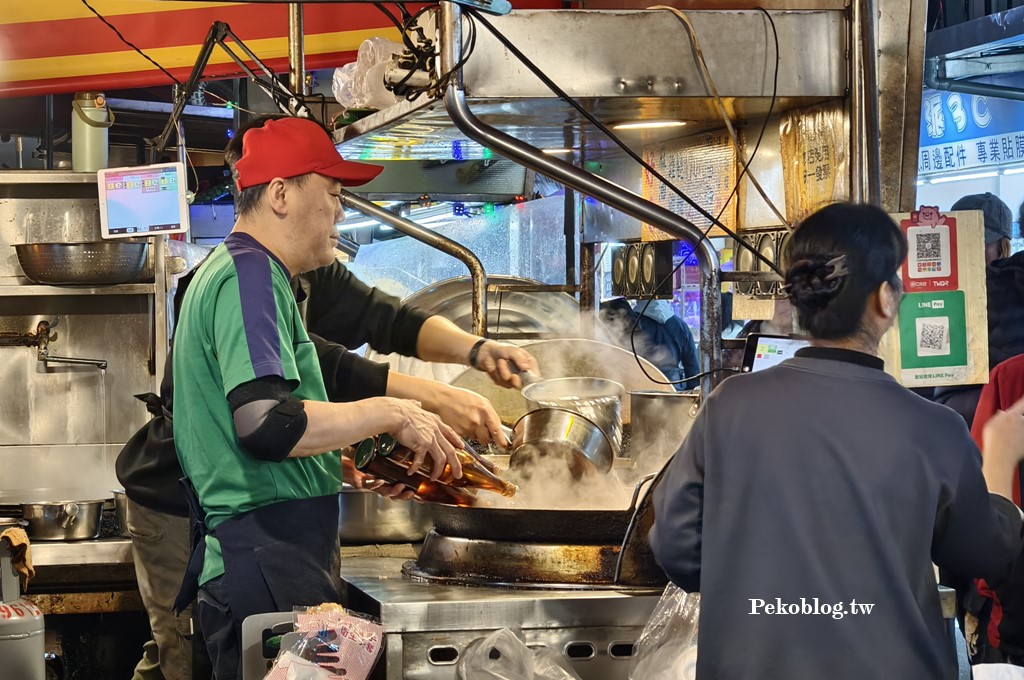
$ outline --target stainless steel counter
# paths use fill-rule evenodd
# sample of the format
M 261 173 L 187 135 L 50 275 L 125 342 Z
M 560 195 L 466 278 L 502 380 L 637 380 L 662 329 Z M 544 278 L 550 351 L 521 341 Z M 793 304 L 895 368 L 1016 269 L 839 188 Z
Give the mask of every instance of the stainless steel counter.
M 342 561 L 342 577 L 347 585 L 348 607 L 379 617 L 386 635 L 385 663 L 387 680 L 454 679 L 458 658 L 472 641 L 504 627 L 519 626 L 528 644 L 545 646 L 566 656 L 584 680 L 625 680 L 633 645 L 661 595 L 660 591 L 641 593 L 607 590 L 528 591 L 497 588 L 450 586 L 412 581 L 401 574 L 402 559 L 357 557 Z
M 131 540 L 126 538 L 112 538 L 83 541 L 56 541 L 52 542 L 36 541 L 31 543 L 31 556 L 34 567 L 86 565 L 120 565 L 133 563 Z

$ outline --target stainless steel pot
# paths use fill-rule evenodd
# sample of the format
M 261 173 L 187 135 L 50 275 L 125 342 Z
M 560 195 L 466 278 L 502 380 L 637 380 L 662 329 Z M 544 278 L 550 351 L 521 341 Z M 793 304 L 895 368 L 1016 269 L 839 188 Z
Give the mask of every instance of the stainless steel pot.
M 24 503 L 21 505 L 23 518 L 28 522 L 28 536 L 36 540 L 86 540 L 98 538 L 104 500 L 69 501 Z
M 542 408 L 561 408 L 580 414 L 598 426 L 611 441 L 613 456 L 621 453 L 623 433 L 622 404 L 624 389 L 621 384 L 604 378 L 584 377 L 568 377 L 570 378 L 543 379 L 529 385 L 521 391 L 531 411 Z
M 363 545 L 397 543 L 421 542 L 433 524 L 431 516 L 425 505 L 412 501 L 405 501 L 388 499 L 372 491 L 345 487 L 340 494 L 340 510 L 339 537 L 342 544 L 353 545 Z
M 530 466 L 535 459 L 555 456 L 564 458 L 573 475 L 577 479 L 592 471 L 606 473 L 611 470 L 614 457 L 614 449 L 605 432 L 592 421 L 571 410 L 560 408 L 540 408 L 525 415 L 514 425 L 512 444 L 513 451 L 509 462 L 511 468 Z
M 127 497 L 123 489 L 113 489 L 114 502 L 119 531 L 119 534 L 124 537 L 130 537 L 127 520 Z
M 629 393 L 632 416 L 631 456 L 638 471 L 644 473 L 657 471 L 679 448 L 691 428 L 700 405 L 700 394 L 694 393 L 647 391 L 633 391 Z

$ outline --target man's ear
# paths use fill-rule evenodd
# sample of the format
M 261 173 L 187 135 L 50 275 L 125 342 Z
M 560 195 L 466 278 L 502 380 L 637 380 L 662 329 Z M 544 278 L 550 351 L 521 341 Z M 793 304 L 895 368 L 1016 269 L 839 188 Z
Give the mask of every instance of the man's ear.
M 274 178 L 268 184 L 266 191 L 265 198 L 268 206 L 275 214 L 282 215 L 287 212 L 287 205 L 288 183 L 284 180 L 280 178 Z

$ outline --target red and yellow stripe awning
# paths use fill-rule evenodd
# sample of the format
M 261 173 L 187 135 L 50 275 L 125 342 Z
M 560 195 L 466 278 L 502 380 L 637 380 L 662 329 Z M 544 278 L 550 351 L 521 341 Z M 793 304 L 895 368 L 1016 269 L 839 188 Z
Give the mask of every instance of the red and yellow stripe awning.
M 169 78 L 125 44 L 79 0 L 0 0 L 0 97 L 38 95 L 90 90 L 124 89 L 169 84 Z M 278 72 L 287 71 L 288 8 L 286 4 L 215 2 L 174 2 L 155 0 L 90 0 L 90 4 L 127 38 L 182 82 L 190 72 L 213 21 L 223 21 L 268 66 Z M 328 68 L 353 61 L 360 43 L 376 35 L 398 40 L 398 30 L 373 5 L 358 3 L 306 3 L 304 9 L 306 69 Z M 218 47 L 213 53 L 203 78 L 238 76 L 240 68 Z M 529 0 L 514 3 L 519 7 L 558 7 L 558 0 Z

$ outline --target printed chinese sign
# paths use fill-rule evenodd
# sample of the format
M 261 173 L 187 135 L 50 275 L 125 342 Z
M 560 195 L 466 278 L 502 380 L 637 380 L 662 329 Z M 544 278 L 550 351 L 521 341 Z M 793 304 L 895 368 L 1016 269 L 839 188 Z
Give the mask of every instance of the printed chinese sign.
M 924 174 L 996 166 L 1007 163 L 1024 161 L 1024 102 L 952 92 L 941 92 L 926 90 L 924 94 L 920 135 L 919 173 Z
M 958 384 L 968 380 L 967 330 L 966 311 L 964 291 L 956 291 L 925 293 L 908 293 L 902 299 L 899 310 L 900 360 L 904 385 L 916 384 L 921 380 L 932 382 L 938 380 Z
M 956 219 L 941 215 L 935 206 L 921 206 L 921 210 L 911 213 L 911 218 L 900 222 L 901 229 L 907 238 L 908 252 L 902 268 L 902 276 L 905 291 L 909 293 L 958 289 L 958 271 L 956 233 Z
M 904 385 L 910 387 L 980 384 L 988 380 L 988 328 L 985 279 L 983 216 L 977 211 L 942 214 L 935 206 L 923 206 L 916 212 L 892 216 L 907 238 L 908 255 L 899 272 L 905 293 L 900 303 L 896 325 L 882 340 L 879 352 L 886 364 L 886 370 Z
M 842 103 L 789 112 L 782 117 L 780 128 L 780 143 L 782 156 L 787 216 L 794 224 L 821 207 L 849 197 L 848 141 L 849 137 L 848 122 Z
M 643 155 L 647 162 L 705 210 L 716 217 L 721 213 L 720 221 L 729 229 L 735 230 L 738 201 L 734 198 L 723 212 L 736 181 L 737 170 L 736 151 L 726 132 L 714 134 L 704 134 L 645 147 Z M 704 231 L 711 223 L 645 169 L 642 174 L 641 196 L 689 220 Z M 643 241 L 668 239 L 673 237 L 647 224 L 642 224 Z M 720 229 L 710 231 L 712 236 L 725 234 Z

